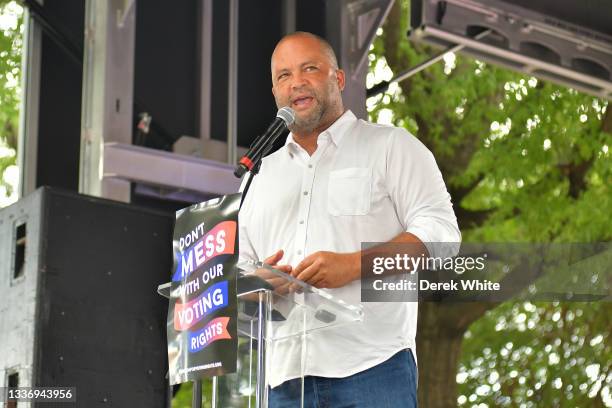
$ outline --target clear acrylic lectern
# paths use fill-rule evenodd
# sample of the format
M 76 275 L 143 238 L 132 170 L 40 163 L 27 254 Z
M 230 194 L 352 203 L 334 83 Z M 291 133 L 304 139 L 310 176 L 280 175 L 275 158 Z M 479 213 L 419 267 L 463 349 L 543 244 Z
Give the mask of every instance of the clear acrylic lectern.
M 238 356 L 237 373 L 215 378 L 213 382 L 212 399 L 214 408 L 224 408 L 243 407 L 264 408 L 268 406 L 268 389 L 279 384 L 279 371 L 287 373 L 293 378 L 304 378 L 305 360 L 309 333 L 316 330 L 325 330 L 335 326 L 356 322 L 362 319 L 361 305 L 351 305 L 333 297 L 325 291 L 317 289 L 267 265 L 251 263 L 240 263 L 238 282 Z M 296 396 L 302 400 L 303 387 L 298 387 Z

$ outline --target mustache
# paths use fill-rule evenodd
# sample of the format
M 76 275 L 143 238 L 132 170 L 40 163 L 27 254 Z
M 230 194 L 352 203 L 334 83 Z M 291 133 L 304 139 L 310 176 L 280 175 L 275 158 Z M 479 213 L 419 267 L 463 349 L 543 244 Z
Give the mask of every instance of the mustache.
M 294 90 L 288 97 L 289 101 L 293 101 L 296 99 L 304 97 L 311 97 L 317 99 L 318 99 L 318 95 L 316 91 L 313 89 L 309 87 L 304 87 Z
M 302 87 L 292 92 L 287 96 L 275 96 L 275 101 L 278 109 L 282 108 L 282 107 L 291 105 L 296 99 L 304 97 L 311 97 L 319 103 L 321 103 L 322 100 L 318 92 L 310 87 Z

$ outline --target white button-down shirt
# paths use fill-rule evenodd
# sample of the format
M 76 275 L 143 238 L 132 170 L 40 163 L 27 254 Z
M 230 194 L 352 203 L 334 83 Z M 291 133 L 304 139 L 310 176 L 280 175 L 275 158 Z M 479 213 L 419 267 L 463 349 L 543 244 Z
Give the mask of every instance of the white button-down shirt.
M 362 242 L 386 242 L 403 232 L 411 232 L 427 245 L 431 256 L 436 256 L 428 242 L 459 242 L 460 235 L 450 198 L 433 155 L 420 141 L 403 129 L 369 123 L 357 118 L 348 110 L 325 131 L 318 136 L 316 152 L 311 156 L 289 134 L 285 146 L 263 160 L 260 172 L 253 180 L 239 215 L 240 251 L 241 259 L 261 261 L 281 248 L 286 252 L 280 263 L 295 266 L 307 256 L 317 251 L 352 252 L 360 250 Z M 360 322 L 312 333 L 308 338 L 304 374 L 328 377 L 345 377 L 369 368 L 384 361 L 401 349 L 415 348 L 418 303 L 364 303 L 364 320 Z M 360 281 L 354 281 L 346 286 L 327 290 L 339 299 L 355 304 L 360 303 Z M 299 375 L 277 360 L 271 370 L 274 376 L 270 380 L 272 387 Z

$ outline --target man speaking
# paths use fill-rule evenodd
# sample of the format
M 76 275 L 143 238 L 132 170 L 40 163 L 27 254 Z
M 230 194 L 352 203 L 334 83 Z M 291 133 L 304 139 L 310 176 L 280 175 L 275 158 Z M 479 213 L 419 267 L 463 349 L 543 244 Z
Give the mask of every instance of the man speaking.
M 344 108 L 341 94 L 345 83 L 345 74 L 338 66 L 334 51 L 324 39 L 310 33 L 298 32 L 284 37 L 277 45 L 271 57 L 272 89 L 278 108 L 288 106 L 296 112 L 285 146 L 264 159 L 258 176 L 254 178 L 239 216 L 241 258 L 249 260 L 263 260 L 318 288 L 330 291 L 334 296 L 350 303 L 360 303 L 360 250 L 362 242 L 391 242 L 416 244 L 424 254 L 434 250 L 429 242 L 459 242 L 460 236 L 450 198 L 433 155 L 422 143 L 404 129 L 364 122 Z M 418 303 L 377 303 L 364 303 L 364 321 L 309 334 L 305 361 L 305 407 L 417 407 L 416 384 L 415 341 Z M 301 381 L 281 364 L 272 368 L 274 375 L 270 392 L 270 407 L 299 407 Z

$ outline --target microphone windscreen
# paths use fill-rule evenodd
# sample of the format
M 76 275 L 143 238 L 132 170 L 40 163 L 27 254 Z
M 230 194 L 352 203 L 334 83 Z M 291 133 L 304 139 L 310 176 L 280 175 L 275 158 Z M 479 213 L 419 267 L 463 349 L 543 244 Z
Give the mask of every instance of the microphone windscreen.
M 288 107 L 284 107 L 280 109 L 279 109 L 277 113 L 276 117 L 280 118 L 284 121 L 287 126 L 289 126 L 294 122 L 295 118 L 295 115 L 294 110 Z

